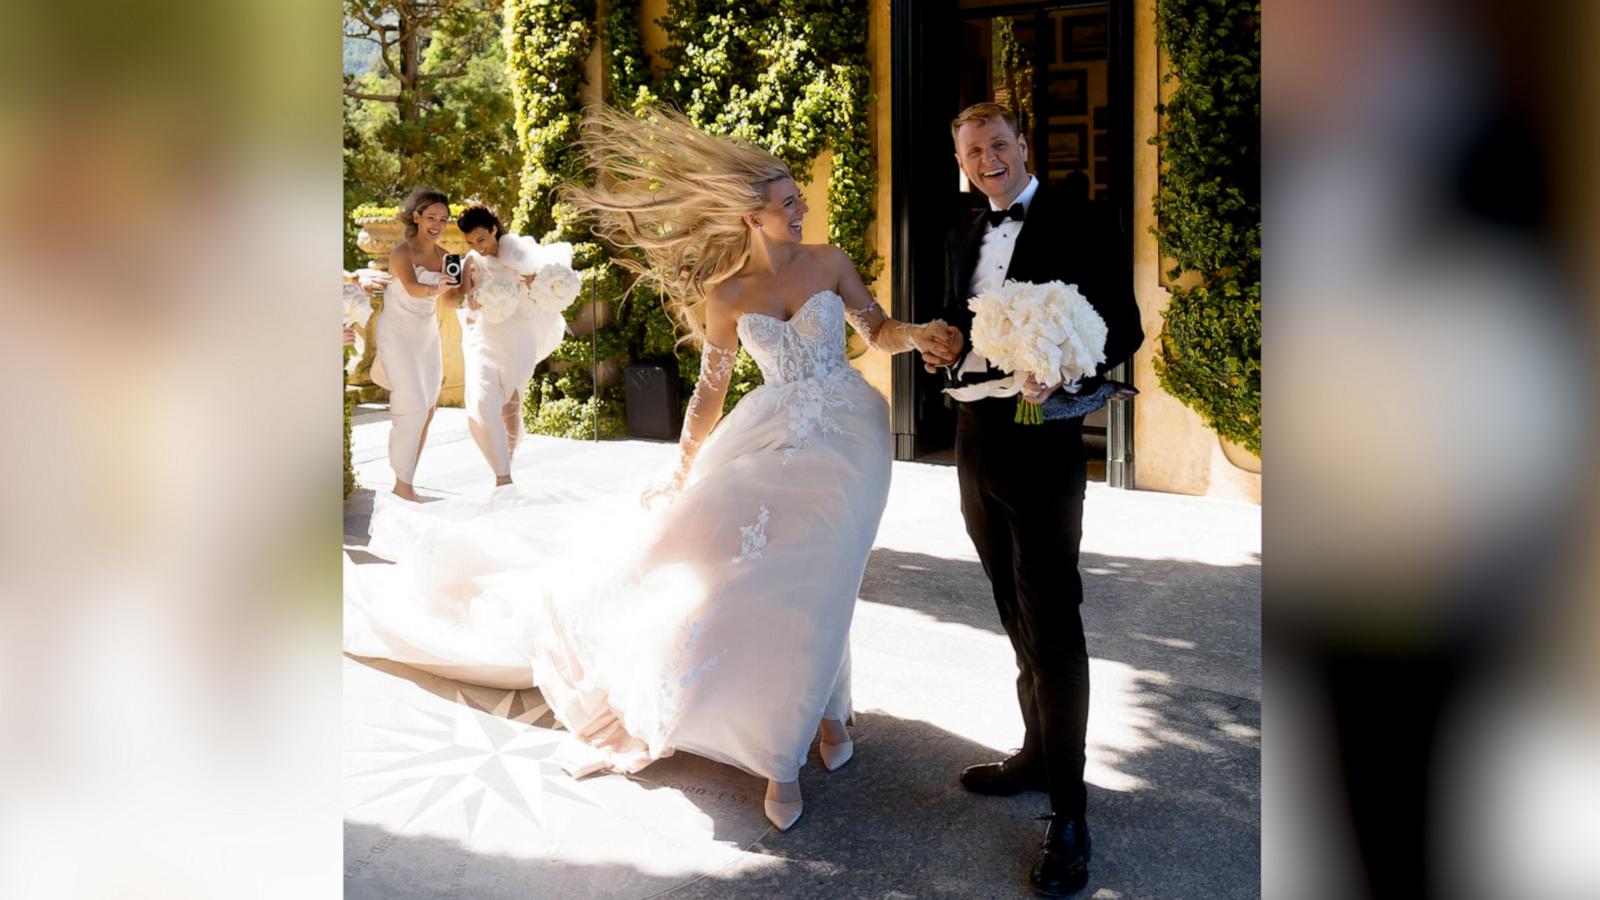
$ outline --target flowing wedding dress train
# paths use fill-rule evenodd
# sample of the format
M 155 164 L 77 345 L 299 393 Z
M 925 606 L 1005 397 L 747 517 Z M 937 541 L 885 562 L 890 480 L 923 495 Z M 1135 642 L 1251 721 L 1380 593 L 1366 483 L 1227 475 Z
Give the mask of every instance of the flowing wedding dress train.
M 346 650 L 355 655 L 387 657 L 466 681 L 509 687 L 539 686 L 557 719 L 577 737 L 565 764 L 575 773 L 601 768 L 632 772 L 677 750 L 703 755 L 775 782 L 794 782 L 822 717 L 843 720 L 851 711 L 848 634 L 863 572 L 888 496 L 891 455 L 887 403 L 846 361 L 844 302 L 833 290 L 812 295 L 790 321 L 748 312 L 738 322 L 739 338 L 761 368 L 766 383 L 745 396 L 703 442 L 679 497 L 661 513 L 644 513 L 632 491 L 599 497 L 553 484 L 498 490 L 488 507 L 453 500 L 421 506 L 387 498 L 374 515 L 372 550 L 398 564 L 353 567 L 346 588 Z

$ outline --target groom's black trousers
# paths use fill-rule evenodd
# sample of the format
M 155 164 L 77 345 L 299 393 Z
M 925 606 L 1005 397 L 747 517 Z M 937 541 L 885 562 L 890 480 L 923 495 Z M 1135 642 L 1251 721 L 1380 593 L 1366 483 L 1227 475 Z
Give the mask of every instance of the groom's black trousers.
M 1049 780 L 1053 811 L 1082 818 L 1086 801 L 1083 779 L 1089 691 L 1088 657 L 1080 612 L 1082 586 L 1078 563 L 1087 468 L 1080 419 L 1050 421 L 1037 425 L 1014 424 L 1016 398 L 997 398 L 959 404 L 956 451 L 963 518 L 992 587 L 1001 622 L 1013 645 L 1019 670 L 1017 692 L 1026 731 L 1021 755 L 1042 763 Z

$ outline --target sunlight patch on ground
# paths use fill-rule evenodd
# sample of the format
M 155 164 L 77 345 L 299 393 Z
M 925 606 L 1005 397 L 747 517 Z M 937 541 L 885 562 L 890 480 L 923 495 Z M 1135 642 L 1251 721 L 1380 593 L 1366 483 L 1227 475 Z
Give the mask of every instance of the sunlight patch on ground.
M 553 762 L 566 734 L 553 726 L 536 691 L 505 691 L 467 686 L 419 673 L 406 678 L 346 659 L 345 819 L 354 826 L 370 826 L 371 837 L 352 837 L 346 847 L 346 877 L 352 896 L 390 896 L 399 885 L 432 885 L 445 892 L 456 875 L 463 854 L 509 866 L 562 895 L 589 896 L 617 891 L 648 894 L 725 869 L 767 865 L 765 856 L 743 852 L 769 829 L 760 809 L 760 794 L 741 772 L 688 757 L 664 760 L 637 776 L 606 775 L 573 781 Z M 492 887 L 480 885 L 481 896 L 514 896 L 520 877 Z

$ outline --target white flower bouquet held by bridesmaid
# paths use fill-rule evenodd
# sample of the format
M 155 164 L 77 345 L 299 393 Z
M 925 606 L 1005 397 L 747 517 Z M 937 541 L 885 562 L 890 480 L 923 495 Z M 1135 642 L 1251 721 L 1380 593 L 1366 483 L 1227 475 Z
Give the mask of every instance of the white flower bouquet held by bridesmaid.
M 365 328 L 374 313 L 370 296 L 358 283 L 346 282 L 343 286 L 343 325 L 348 328 Z
M 575 301 L 580 291 L 581 283 L 579 277 L 569 264 L 558 261 L 546 264 L 540 268 L 530 289 L 534 303 L 542 309 L 553 312 L 564 313 Z
M 502 265 L 495 271 L 487 272 L 473 293 L 473 301 L 480 307 L 475 313 L 491 324 L 504 322 L 517 314 L 523 300 L 529 300 L 538 310 L 560 313 L 570 307 L 579 293 L 580 279 L 571 266 L 571 245 L 567 243 L 540 245 L 530 238 L 510 233 L 499 236 L 498 260 Z
M 508 320 L 518 312 L 520 306 L 529 293 L 528 289 L 513 277 L 494 277 L 490 276 L 473 294 L 473 299 L 479 306 L 477 313 L 487 322 L 497 324 Z
M 980 293 L 968 302 L 975 316 L 971 328 L 972 349 L 1011 377 L 945 391 L 958 401 L 1019 395 L 1030 376 L 1041 385 L 1067 384 L 1094 373 L 1104 359 L 1108 329 L 1102 317 L 1078 290 L 1076 285 L 1053 281 L 1038 284 L 1007 280 L 999 289 Z M 1041 408 L 1019 397 L 1016 422 L 1035 425 L 1043 421 Z

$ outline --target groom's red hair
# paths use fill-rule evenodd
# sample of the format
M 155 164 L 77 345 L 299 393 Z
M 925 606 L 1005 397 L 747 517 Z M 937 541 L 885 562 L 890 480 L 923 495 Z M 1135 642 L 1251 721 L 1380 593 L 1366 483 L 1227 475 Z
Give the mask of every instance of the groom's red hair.
M 1019 125 L 1016 116 L 1009 108 L 995 102 L 980 102 L 969 106 L 961 111 L 951 123 L 952 140 L 956 143 L 959 130 L 962 125 L 969 123 L 983 124 L 993 119 L 998 118 L 1005 122 L 1014 135 L 1019 134 Z

